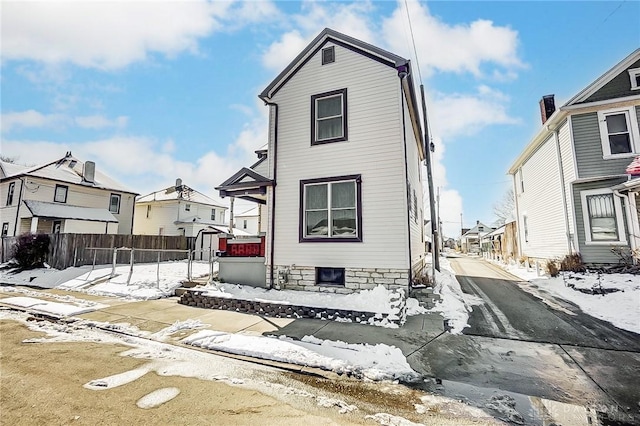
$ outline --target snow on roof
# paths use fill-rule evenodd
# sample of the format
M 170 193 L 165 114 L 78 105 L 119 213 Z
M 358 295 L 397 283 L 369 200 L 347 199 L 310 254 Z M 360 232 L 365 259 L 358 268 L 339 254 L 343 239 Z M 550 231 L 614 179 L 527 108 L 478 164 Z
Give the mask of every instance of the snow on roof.
M 256 206 L 240 214 L 237 214 L 233 216 L 235 217 L 255 217 L 259 216 L 259 210 L 257 206 Z
M 0 166 L 2 169 L 3 173 L 4 173 L 2 177 L 10 177 L 19 173 L 29 168 L 29 167 L 12 163 L 5 162 L 1 160 L 0 161 Z
M 228 226 L 216 225 L 211 225 L 208 227 L 216 230 L 222 233 L 229 233 L 229 228 Z M 233 230 L 233 235 L 238 236 L 252 236 L 253 234 L 247 232 L 234 227 Z
M 117 223 L 119 221 L 106 209 L 93 208 L 74 206 L 65 204 L 53 203 L 29 200 L 23 200 L 34 217 L 45 217 L 67 219 L 73 219 L 106 222 L 113 222 Z
M 142 203 L 158 201 L 176 201 L 181 200 L 218 207 L 225 209 L 228 208 L 219 202 L 209 197 L 198 191 L 191 188 L 186 185 L 181 185 L 179 186 L 171 186 L 166 188 L 137 198 L 136 203 Z
M 19 166 L 14 164 L 2 162 L 2 167 L 7 173 L 7 177 L 31 176 L 80 185 L 103 189 L 115 190 L 121 192 L 136 194 L 117 181 L 103 173 L 96 166 L 93 182 L 86 181 L 84 177 L 84 171 L 85 163 L 74 157 L 69 153 L 64 157 L 52 162 L 31 167 Z

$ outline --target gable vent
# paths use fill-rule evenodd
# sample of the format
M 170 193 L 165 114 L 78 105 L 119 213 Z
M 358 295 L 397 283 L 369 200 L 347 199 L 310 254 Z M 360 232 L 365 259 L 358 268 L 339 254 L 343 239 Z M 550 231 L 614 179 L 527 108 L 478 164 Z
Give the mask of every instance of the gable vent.
M 322 49 L 322 65 L 335 62 L 335 46 L 331 46 L 326 48 Z

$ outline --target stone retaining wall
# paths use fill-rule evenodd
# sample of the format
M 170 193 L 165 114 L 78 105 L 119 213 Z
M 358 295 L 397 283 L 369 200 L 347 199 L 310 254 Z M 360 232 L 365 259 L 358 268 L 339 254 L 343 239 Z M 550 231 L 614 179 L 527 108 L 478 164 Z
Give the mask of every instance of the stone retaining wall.
M 198 290 L 184 289 L 179 300 L 180 304 L 202 308 L 227 310 L 280 318 L 304 318 L 334 320 L 350 320 L 354 322 L 372 324 L 388 321 L 400 325 L 404 323 L 406 307 L 402 305 L 402 314 L 400 318 L 389 318 L 387 314 L 378 314 L 371 312 L 333 309 L 294 305 L 279 304 L 238 299 L 233 299 L 207 295 Z
M 278 282 L 278 277 L 282 278 L 281 274 L 284 273 L 285 279 L 279 279 L 280 288 L 284 289 L 334 293 L 343 294 L 348 294 L 356 292 L 360 290 L 369 290 L 374 288 L 378 285 L 383 285 L 388 289 L 407 289 L 409 278 L 408 270 L 402 269 L 374 268 L 345 268 L 345 286 L 320 285 L 316 284 L 316 274 L 315 267 L 293 266 L 278 266 L 274 269 L 279 272 L 275 274 L 275 278 Z M 269 267 L 266 272 L 269 273 Z

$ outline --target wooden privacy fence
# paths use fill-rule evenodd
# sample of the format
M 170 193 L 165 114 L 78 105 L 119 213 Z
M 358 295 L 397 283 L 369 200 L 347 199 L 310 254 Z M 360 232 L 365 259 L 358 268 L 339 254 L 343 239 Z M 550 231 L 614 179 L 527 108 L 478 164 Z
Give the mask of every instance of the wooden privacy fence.
M 126 248 L 140 249 L 135 253 L 135 263 L 156 263 L 160 256 L 160 261 L 179 260 L 188 258 L 188 251 L 193 249 L 195 238 L 180 236 L 123 235 L 107 234 L 50 234 L 51 243 L 47 262 L 52 268 L 63 269 L 73 266 L 92 265 L 90 264 L 103 265 L 113 263 L 113 250 L 96 250 L 96 248 L 103 249 Z M 1 259 L 4 263 L 12 258 L 13 252 L 14 237 L 3 237 Z M 127 264 L 131 262 L 130 252 L 126 250 L 117 250 L 116 263 L 121 264 Z

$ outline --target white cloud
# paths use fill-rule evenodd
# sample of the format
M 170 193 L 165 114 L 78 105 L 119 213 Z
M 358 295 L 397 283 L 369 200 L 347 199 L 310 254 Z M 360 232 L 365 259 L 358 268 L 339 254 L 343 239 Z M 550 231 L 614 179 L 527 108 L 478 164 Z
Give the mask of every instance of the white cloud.
M 78 127 L 92 129 L 99 129 L 111 127 L 123 128 L 127 126 L 128 121 L 128 117 L 124 116 L 120 116 L 112 120 L 108 119 L 108 118 L 101 115 L 92 115 L 88 116 L 79 116 L 75 117 L 75 123 Z
M 197 52 L 199 39 L 221 30 L 228 24 L 235 28 L 267 19 L 276 10 L 272 3 L 240 3 L 229 1 L 216 1 L 193 0 L 189 1 L 78 2 L 74 1 L 38 2 L 2 2 L 2 60 L 34 60 L 48 65 L 68 62 L 79 66 L 103 69 L 118 69 L 157 53 L 171 57 L 185 51 Z
M 464 94 L 456 93 L 452 94 L 434 93 L 430 104 L 431 123 L 434 133 L 445 139 L 474 134 L 487 126 L 499 124 L 517 124 L 518 120 L 509 116 L 507 109 L 510 98 L 501 92 L 485 86 L 480 86 L 476 94 Z
M 327 27 L 367 42 L 375 43 L 375 34 L 370 16 L 373 9 L 369 1 L 350 3 L 325 3 L 309 2 L 303 3 L 302 13 L 289 16 L 287 20 L 296 27 L 285 33 L 268 47 L 262 57 L 264 66 L 270 69 L 278 71 L 287 66 L 321 30 Z
M 408 4 L 421 70 L 425 76 L 437 71 L 444 72 L 469 72 L 477 76 L 481 76 L 481 65 L 492 64 L 510 70 L 520 68 L 524 66 L 517 53 L 518 43 L 518 32 L 508 27 L 495 25 L 492 21 L 480 19 L 467 24 L 448 24 L 431 15 L 426 5 L 410 0 Z M 398 6 L 390 18 L 384 20 L 382 27 L 382 35 L 392 51 L 407 57 L 413 57 L 413 46 L 410 41 L 407 13 L 405 2 L 398 0 Z M 500 72 L 500 76 L 506 75 L 513 77 L 512 73 Z
M 14 112 L 2 114 L 0 118 L 1 130 L 4 133 L 9 132 L 16 128 L 49 127 L 62 125 L 61 124 L 66 121 L 65 115 L 55 114 L 43 114 L 34 110 L 29 110 L 21 112 Z

